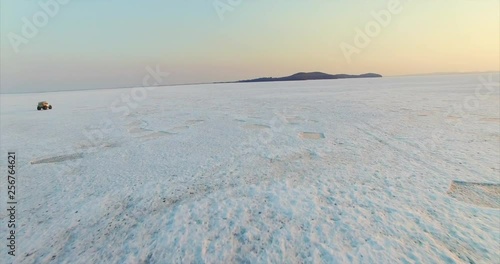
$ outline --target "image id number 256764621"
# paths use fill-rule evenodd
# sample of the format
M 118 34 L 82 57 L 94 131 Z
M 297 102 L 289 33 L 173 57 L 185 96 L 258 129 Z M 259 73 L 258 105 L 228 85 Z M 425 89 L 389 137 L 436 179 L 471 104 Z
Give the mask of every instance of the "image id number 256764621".
M 15 257 L 16 245 L 16 207 L 17 203 L 16 198 L 16 152 L 8 152 L 7 186 L 7 211 L 9 212 L 9 216 L 7 218 L 7 238 L 8 242 L 7 244 L 8 250 L 8 254 Z

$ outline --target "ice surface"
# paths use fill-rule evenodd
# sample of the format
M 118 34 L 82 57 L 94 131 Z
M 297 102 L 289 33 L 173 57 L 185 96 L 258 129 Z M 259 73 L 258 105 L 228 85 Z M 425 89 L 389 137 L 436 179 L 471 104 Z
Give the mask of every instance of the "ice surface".
M 314 81 L 178 86 L 139 90 L 132 89 L 1 95 L 1 163 L 5 169 L 8 151 L 17 151 L 18 253 L 15 263 L 51 262 L 80 263 L 235 263 L 301 263 L 306 262 L 341 263 L 351 262 L 372 263 L 416 262 L 423 263 L 499 263 L 500 257 L 500 209 L 475 203 L 482 194 L 463 183 L 450 192 L 453 181 L 486 184 L 500 184 L 500 106 L 498 74 L 466 74 L 460 75 Z M 36 102 L 46 100 L 54 106 L 54 110 L 36 111 Z M 7 221 L 6 196 L 1 196 L 0 221 Z M 488 201 L 498 202 L 494 191 Z M 6 181 L 2 179 L 0 189 L 5 190 Z

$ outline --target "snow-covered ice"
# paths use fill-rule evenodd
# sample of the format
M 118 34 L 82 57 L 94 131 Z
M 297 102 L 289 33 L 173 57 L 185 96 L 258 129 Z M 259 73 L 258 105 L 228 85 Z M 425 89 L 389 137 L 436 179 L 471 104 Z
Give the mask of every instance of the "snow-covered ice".
M 86 91 L 1 95 L 1 165 L 6 168 L 8 150 L 17 153 L 17 263 L 44 263 L 53 261 L 67 263 L 346 263 L 350 262 L 367 263 L 500 263 L 500 191 L 500 118 L 499 73 L 315 81 L 172 86 L 152 89 L 115 89 Z M 1 180 L 2 191 L 0 219 L 4 231 L 6 219 L 6 180 Z M 54 106 L 54 110 L 36 111 L 36 103 L 45 99 Z M 486 204 L 481 199 L 481 195 L 489 195 Z M 6 247 L 2 245 L 2 255 L 6 256 Z

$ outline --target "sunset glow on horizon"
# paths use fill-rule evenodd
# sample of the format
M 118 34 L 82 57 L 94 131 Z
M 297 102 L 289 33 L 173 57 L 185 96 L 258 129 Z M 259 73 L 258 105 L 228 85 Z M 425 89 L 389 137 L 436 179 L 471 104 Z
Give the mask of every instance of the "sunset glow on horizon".
M 379 73 L 385 76 L 442 72 L 500 71 L 500 6 L 497 0 L 474 1 L 470 0 L 416 1 L 401 0 L 351 1 L 177 1 L 98 1 L 62 0 L 21 1 L 7 0 L 1 2 L 1 80 L 2 92 L 15 92 L 139 86 L 146 67 L 159 65 L 163 70 L 170 73 L 167 84 L 194 83 L 237 80 L 269 76 L 283 76 L 305 71 L 358 74 L 369 72 Z

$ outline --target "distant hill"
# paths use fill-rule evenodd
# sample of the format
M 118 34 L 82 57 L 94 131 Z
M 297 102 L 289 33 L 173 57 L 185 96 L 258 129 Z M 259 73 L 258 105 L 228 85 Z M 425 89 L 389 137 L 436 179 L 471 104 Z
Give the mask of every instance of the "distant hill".
M 276 77 L 278 78 L 270 77 L 266 77 L 254 79 L 235 81 L 240 83 L 245 82 L 262 82 L 285 81 L 291 81 L 312 80 L 338 79 L 351 78 L 373 78 L 382 77 L 382 75 L 374 73 L 368 73 L 359 75 L 337 74 L 334 75 L 321 72 L 310 72 L 308 73 L 302 72 L 288 76 L 284 77 Z

